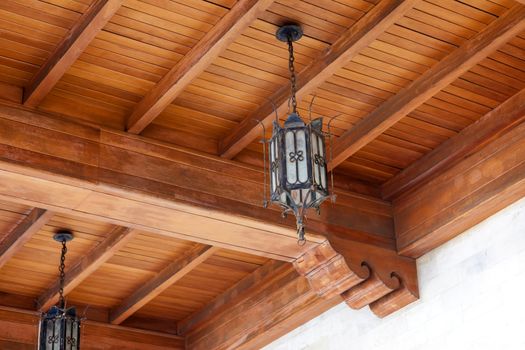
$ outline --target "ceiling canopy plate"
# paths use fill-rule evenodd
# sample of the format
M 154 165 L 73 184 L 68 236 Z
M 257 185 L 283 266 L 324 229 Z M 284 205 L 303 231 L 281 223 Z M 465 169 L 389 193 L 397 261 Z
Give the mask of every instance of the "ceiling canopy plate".
M 54 234 L 53 239 L 58 242 L 69 242 L 69 241 L 73 240 L 73 235 L 71 231 L 65 230 L 61 230 L 59 231 L 58 231 Z
M 286 42 L 287 42 L 289 37 L 294 42 L 298 40 L 302 37 L 303 33 L 302 29 L 299 25 L 295 24 L 288 24 L 282 26 L 277 30 L 276 35 L 277 39 L 281 41 Z

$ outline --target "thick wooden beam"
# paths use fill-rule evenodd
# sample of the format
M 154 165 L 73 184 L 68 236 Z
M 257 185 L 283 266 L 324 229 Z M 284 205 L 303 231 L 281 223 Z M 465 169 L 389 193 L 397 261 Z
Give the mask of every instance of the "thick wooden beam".
M 155 277 L 140 288 L 125 300 L 121 304 L 111 311 L 110 320 L 111 324 L 120 324 L 130 316 L 175 283 L 216 252 L 218 248 L 201 245 L 197 245 L 184 257 L 171 263 L 156 275 Z
M 37 107 L 70 67 L 77 59 L 97 34 L 107 23 L 121 6 L 123 0 L 95 0 L 81 17 L 79 21 L 71 28 L 66 36 L 60 43 L 48 59 L 40 68 L 34 76 L 25 90 L 23 98 L 24 105 L 31 107 Z
M 351 308 L 359 308 L 369 305 L 371 310 L 379 317 L 384 317 L 419 299 L 419 294 L 416 263 L 414 259 L 400 256 L 395 252 L 389 250 L 349 241 L 343 236 L 336 234 L 328 234 L 330 243 L 326 242 L 307 252 L 294 262 L 295 269 L 309 281 L 311 288 L 320 297 L 329 299 L 341 294 Z
M 184 335 L 189 331 L 198 327 L 210 318 L 224 311 L 226 311 L 229 305 L 238 303 L 240 299 L 248 293 L 260 288 L 260 283 L 267 278 L 273 275 L 275 272 L 280 270 L 285 263 L 273 260 L 270 261 L 231 287 L 208 304 L 202 309 L 194 313 L 183 320 L 179 321 L 177 327 L 179 335 Z
M 89 254 L 85 256 L 67 271 L 64 287 L 64 294 L 66 295 L 70 292 L 94 272 L 114 255 L 119 250 L 123 247 L 133 238 L 135 234 L 133 230 L 125 227 L 117 227 L 109 233 L 108 237 L 94 248 Z M 37 303 L 39 311 L 45 311 L 53 305 L 57 303 L 59 296 L 59 289 L 60 287 L 59 280 L 56 280 L 54 284 L 44 293 L 39 298 Z
M 307 280 L 298 275 L 290 264 L 286 264 L 259 283 L 259 287 L 238 297 L 230 303 L 227 309 L 215 315 L 186 334 L 187 348 L 197 350 L 204 349 L 208 350 L 223 349 L 241 349 L 250 348 L 248 344 L 255 341 L 261 342 L 260 346 L 267 344 L 273 340 L 270 334 L 272 330 L 280 328 L 288 320 L 297 316 L 302 319 L 295 326 L 309 320 L 307 311 L 310 306 L 321 299 L 311 290 Z M 340 296 L 330 300 L 327 308 L 341 302 Z
M 399 253 L 411 257 L 417 257 L 442 244 L 493 214 L 525 196 L 525 122 L 522 123 L 456 164 L 420 186 L 397 198 L 394 203 L 397 242 Z
M 108 222 L 121 226 L 136 228 L 169 236 L 291 262 L 314 246 L 327 240 L 322 235 L 328 231 L 344 233 L 349 239 L 395 249 L 391 208 L 390 203 L 365 195 L 339 190 L 337 203 L 323 206 L 321 216 L 309 215 L 306 246 L 298 246 L 293 219 L 284 220 L 277 209 L 264 209 L 262 202 L 264 190 L 262 169 L 179 148 L 122 132 L 107 130 L 66 121 L 35 112 L 0 106 L 0 197 L 6 200 L 36 205 L 64 213 Z
M 225 16 L 183 57 L 137 105 L 131 114 L 127 122 L 127 131 L 134 134 L 139 134 L 190 84 L 192 80 L 202 73 L 223 50 L 254 21 L 270 6 L 273 0 L 239 0 Z
M 392 198 L 424 183 L 428 181 L 433 175 L 438 174 L 447 168 L 473 153 L 500 136 L 518 124 L 525 120 L 525 89 L 518 93 L 484 116 L 475 123 L 464 129 L 459 134 L 448 140 L 405 169 L 382 186 L 383 196 L 388 199 Z
M 385 30 L 403 16 L 418 1 L 412 0 L 383 0 L 372 9 L 347 31 L 317 59 L 298 74 L 297 79 L 297 99 L 303 98 L 313 91 L 338 70 L 347 64 L 355 56 L 381 35 Z M 289 84 L 276 91 L 270 98 L 271 102 L 264 103 L 252 114 L 246 118 L 228 135 L 221 141 L 219 152 L 222 157 L 231 159 L 261 134 L 257 121 L 261 121 L 268 127 L 274 119 L 273 103 L 278 106 L 278 111 L 281 116 L 287 109 L 290 90 Z
M 0 246 L 0 268 L 6 264 L 9 259 L 13 257 L 31 238 L 35 234 L 48 222 L 53 215 L 53 212 L 44 209 L 34 208 L 3 240 Z
M 138 349 L 177 350 L 185 349 L 184 342 L 184 338 L 175 335 L 129 327 L 118 326 L 100 322 L 88 320 L 83 320 L 82 323 L 80 341 L 80 347 L 84 349 Z M 0 306 L 0 348 L 5 349 L 35 349 L 37 344 L 38 322 L 40 316 L 40 312 L 4 306 Z
M 334 157 L 329 167 L 333 169 L 411 112 L 417 108 L 438 92 L 450 84 L 475 65 L 509 40 L 520 33 L 525 29 L 525 5 L 515 5 L 502 16 L 487 26 L 487 27 L 435 65 L 410 85 L 381 105 L 340 137 L 334 144 Z

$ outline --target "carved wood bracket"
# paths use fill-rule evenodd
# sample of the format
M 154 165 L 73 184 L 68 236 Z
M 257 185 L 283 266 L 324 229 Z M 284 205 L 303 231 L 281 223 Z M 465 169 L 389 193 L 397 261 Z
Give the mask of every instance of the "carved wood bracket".
M 419 296 L 418 289 L 417 272 L 415 259 L 400 256 L 394 251 L 352 241 L 333 235 L 330 239 L 309 250 L 294 262 L 295 269 L 309 281 L 311 287 L 320 297 L 331 298 L 337 295 L 341 295 L 349 306 L 356 310 L 368 305 L 378 317 L 384 317 L 417 300 Z

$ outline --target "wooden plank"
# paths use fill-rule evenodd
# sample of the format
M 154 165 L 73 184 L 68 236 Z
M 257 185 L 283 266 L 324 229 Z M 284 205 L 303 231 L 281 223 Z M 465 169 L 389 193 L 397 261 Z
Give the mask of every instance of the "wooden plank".
M 260 287 L 230 307 L 196 329 L 192 330 L 186 337 L 187 341 L 187 347 L 196 350 L 202 349 L 211 350 L 215 349 L 236 348 L 246 342 L 264 334 L 266 330 L 278 325 L 281 321 L 300 311 L 301 306 L 306 305 L 318 298 L 310 289 L 308 282 L 297 274 L 291 265 L 282 268 L 274 276 L 270 276 L 260 284 Z
M 525 29 L 525 7 L 521 5 L 515 5 L 504 15 L 493 22 L 460 47 L 436 64 L 408 87 L 385 102 L 352 128 L 344 133 L 334 144 L 334 157 L 329 167 L 333 169 L 365 146 L 441 90 L 452 83 L 464 73 L 502 45 Z
M 24 105 L 32 107 L 37 107 L 70 67 L 77 59 L 94 38 L 121 6 L 123 0 L 96 0 L 90 6 L 80 19 L 71 29 L 48 59 L 40 68 L 34 76 L 27 87 L 24 92 Z
M 401 194 L 428 181 L 432 176 L 439 173 L 450 166 L 473 153 L 503 134 L 510 129 L 525 120 L 525 89 L 518 93 L 487 114 L 475 123 L 466 128 L 452 138 L 446 141 L 438 147 L 405 169 L 382 186 L 383 197 L 389 199 Z
M 284 263 L 272 260 L 250 274 L 230 288 L 200 310 L 194 313 L 185 319 L 178 322 L 177 327 L 179 335 L 183 335 L 202 324 L 203 322 L 217 314 L 227 309 L 228 305 L 237 303 L 234 301 L 252 288 L 257 288 L 259 283 L 264 279 L 271 275 L 277 270 L 282 267 Z
M 122 132 L 103 130 L 50 117 L 40 113 L 7 108 L 4 114 L 0 108 L 0 194 L 6 200 L 34 204 L 80 217 L 85 217 L 122 226 L 135 228 L 209 245 L 213 245 L 286 261 L 293 261 L 308 249 L 326 240 L 322 235 L 327 231 L 344 232 L 350 239 L 394 249 L 393 226 L 390 204 L 377 198 L 340 190 L 337 204 L 324 206 L 321 215 L 309 217 L 306 246 L 297 246 L 294 218 L 283 220 L 276 209 L 263 209 L 263 169 L 149 140 Z
M 111 311 L 110 316 L 110 322 L 113 324 L 119 324 L 150 301 L 156 297 L 187 274 L 191 272 L 194 268 L 216 252 L 219 248 L 201 245 L 197 245 L 184 257 L 171 263 L 153 278 L 125 300 L 118 306 Z
M 50 211 L 38 208 L 34 208 L 4 239 L 0 246 L 0 268 L 6 264 L 9 259 L 13 257 L 31 238 L 35 234 L 50 220 L 54 213 Z
M 105 349 L 121 349 L 125 350 L 142 349 L 147 349 L 166 350 L 170 349 L 179 350 L 185 349 L 184 342 L 184 338 L 174 335 L 165 333 L 115 325 L 89 320 L 82 320 L 80 348 L 100 350 Z M 38 327 L 38 321 L 40 316 L 40 312 L 5 306 L 0 306 L 0 338 L 9 345 L 1 349 L 34 349 L 37 341 Z M 0 341 L 0 348 L 3 344 Z M 12 345 L 17 347 L 8 347 Z
M 72 267 L 67 270 L 66 274 L 66 278 L 64 282 L 64 294 L 66 295 L 70 292 L 87 278 L 115 254 L 119 250 L 127 244 L 135 235 L 135 231 L 131 229 L 123 227 L 117 227 L 109 233 L 108 237 L 94 248 L 89 254 L 84 257 Z M 38 310 L 45 311 L 58 301 L 60 284 L 58 278 L 57 281 L 44 293 L 38 299 Z
M 332 46 L 325 50 L 324 54 L 297 75 L 297 98 L 300 99 L 306 96 L 318 87 L 338 70 L 343 67 L 362 50 L 375 40 L 390 26 L 412 8 L 416 1 L 383 0 L 344 33 L 340 37 Z M 262 121 L 268 128 L 274 118 L 273 106 L 271 102 L 267 102 L 247 117 L 228 135 L 221 141 L 219 152 L 222 157 L 231 159 L 260 135 L 260 129 L 256 121 Z M 287 84 L 273 94 L 270 99 L 278 108 L 279 115 L 284 114 L 288 107 L 287 101 L 289 97 L 290 85 Z
M 447 241 L 491 215 L 525 196 L 525 122 L 522 123 L 448 169 L 437 175 L 425 184 L 408 192 L 394 201 L 394 209 L 398 250 L 400 254 L 416 258 Z
M 127 122 L 127 132 L 138 134 L 158 116 L 191 82 L 195 78 L 205 70 L 221 52 L 261 14 L 272 4 L 273 0 L 240 0 L 233 7 L 177 64 L 161 80 L 138 104 L 132 112 Z

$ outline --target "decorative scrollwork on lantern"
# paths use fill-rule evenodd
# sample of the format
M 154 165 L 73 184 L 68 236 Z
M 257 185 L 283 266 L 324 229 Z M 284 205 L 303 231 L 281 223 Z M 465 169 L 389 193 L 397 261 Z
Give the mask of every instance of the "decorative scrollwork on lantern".
M 266 154 L 266 144 L 268 148 L 270 188 L 270 201 L 279 205 L 283 208 L 283 215 L 290 213 L 295 214 L 298 233 L 299 243 L 303 245 L 305 241 L 304 230 L 304 222 L 307 209 L 314 209 L 319 213 L 321 203 L 330 197 L 327 181 L 327 170 L 325 140 L 325 136 L 322 130 L 323 121 L 321 117 L 307 124 L 302 120 L 297 110 L 296 93 L 296 79 L 294 66 L 293 43 L 303 35 L 300 27 L 296 25 L 286 25 L 278 29 L 276 36 L 279 40 L 287 42 L 289 50 L 289 64 L 291 88 L 290 105 L 291 110 L 282 128 L 277 119 L 273 124 L 273 132 L 269 141 L 262 140 L 265 145 L 264 153 Z

